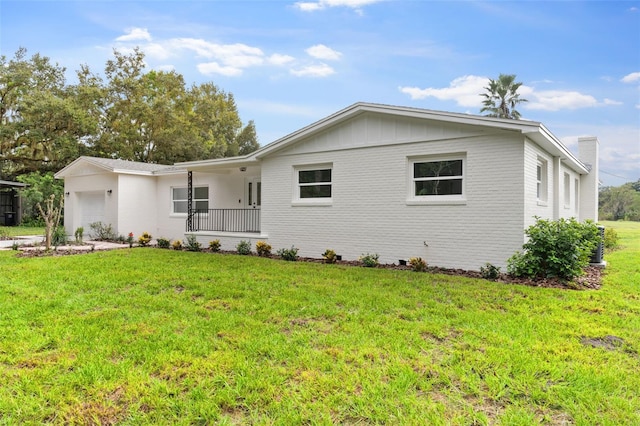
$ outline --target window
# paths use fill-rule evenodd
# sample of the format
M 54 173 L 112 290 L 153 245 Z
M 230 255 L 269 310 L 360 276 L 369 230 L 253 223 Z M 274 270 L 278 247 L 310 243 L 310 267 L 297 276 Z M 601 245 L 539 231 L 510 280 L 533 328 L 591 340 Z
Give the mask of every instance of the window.
M 571 199 L 570 194 L 571 181 L 570 177 L 568 173 L 564 173 L 564 207 L 566 208 L 570 208 Z
M 537 200 L 542 203 L 546 203 L 547 199 L 547 162 L 542 159 L 538 159 L 537 166 L 536 178 L 537 186 Z
M 411 170 L 411 198 L 418 200 L 435 199 L 449 199 L 453 198 L 462 199 L 464 192 L 464 162 L 463 158 L 449 158 L 426 161 L 423 159 L 417 159 L 410 162 Z
M 574 183 L 574 204 L 575 214 L 578 215 L 579 209 L 579 180 L 575 178 Z
M 332 170 L 331 166 L 322 166 L 315 168 L 296 168 L 296 192 L 295 199 L 301 201 L 325 200 L 326 201 L 330 200 L 332 196 Z
M 177 214 L 184 214 L 188 213 L 188 188 L 183 187 L 181 188 L 172 188 L 172 213 Z M 209 207 L 208 187 L 203 186 L 193 188 L 193 208 L 197 210 L 207 210 Z

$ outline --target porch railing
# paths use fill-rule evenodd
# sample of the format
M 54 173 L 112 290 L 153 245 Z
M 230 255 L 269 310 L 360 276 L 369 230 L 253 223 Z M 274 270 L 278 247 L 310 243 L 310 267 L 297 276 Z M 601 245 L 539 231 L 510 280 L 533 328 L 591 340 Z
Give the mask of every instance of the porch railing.
M 193 210 L 187 222 L 187 231 L 209 231 L 232 232 L 237 232 L 260 233 L 260 209 L 199 209 Z

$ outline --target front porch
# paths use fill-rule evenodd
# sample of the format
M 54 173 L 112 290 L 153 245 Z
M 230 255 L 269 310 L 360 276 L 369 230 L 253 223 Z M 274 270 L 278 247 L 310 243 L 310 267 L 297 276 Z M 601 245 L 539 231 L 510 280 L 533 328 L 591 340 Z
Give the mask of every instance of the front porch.
M 250 233 L 260 234 L 260 208 L 243 208 L 241 209 L 202 209 L 190 210 L 187 221 L 187 232 L 209 231 L 214 232 Z

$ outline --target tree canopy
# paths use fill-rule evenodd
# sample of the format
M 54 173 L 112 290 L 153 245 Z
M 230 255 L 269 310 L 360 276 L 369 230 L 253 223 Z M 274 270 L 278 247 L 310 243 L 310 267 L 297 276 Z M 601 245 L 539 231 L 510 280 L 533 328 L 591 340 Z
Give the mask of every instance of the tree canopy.
M 603 220 L 623 220 L 640 221 L 640 179 L 635 182 L 629 182 L 623 185 L 616 187 L 604 187 L 599 192 L 599 218 Z
M 77 71 L 77 84 L 67 84 L 65 80 L 66 69 L 38 54 L 28 57 L 26 49 L 20 48 L 11 59 L 0 55 L 0 175 L 5 179 L 36 171 L 46 172 L 58 170 L 80 155 L 87 155 L 163 164 L 251 153 L 259 147 L 253 120 L 243 126 L 233 95 L 222 90 L 210 82 L 187 87 L 182 75 L 173 71 L 145 70 L 144 55 L 138 48 L 128 55 L 114 50 L 113 57 L 107 61 L 102 75 L 96 74 L 84 64 Z
M 515 109 L 517 105 L 524 102 L 529 102 L 525 99 L 522 99 L 517 92 L 523 82 L 516 82 L 516 75 L 508 74 L 500 74 L 497 80 L 490 79 L 488 87 L 485 87 L 486 93 L 479 94 L 484 98 L 482 112 L 486 112 L 487 116 L 500 118 L 517 119 L 521 119 L 521 114 Z

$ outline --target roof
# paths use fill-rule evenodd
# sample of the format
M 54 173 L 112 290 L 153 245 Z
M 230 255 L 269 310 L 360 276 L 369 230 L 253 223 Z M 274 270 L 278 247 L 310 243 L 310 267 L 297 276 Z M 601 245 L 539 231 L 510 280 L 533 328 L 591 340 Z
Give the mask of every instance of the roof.
M 559 157 L 572 168 L 581 173 L 588 173 L 587 167 L 555 136 L 540 122 L 525 120 L 517 120 L 431 110 L 411 107 L 405 107 L 371 103 L 359 102 L 268 144 L 247 156 L 179 163 L 175 163 L 190 170 L 200 168 L 241 166 L 259 163 L 262 158 L 288 147 L 307 137 L 364 113 L 370 112 L 431 120 L 468 125 L 472 125 L 502 130 L 516 131 L 529 138 L 555 156 Z
M 81 156 L 55 174 L 55 178 L 62 178 L 66 176 L 81 163 L 86 163 L 108 172 L 127 174 L 152 175 L 168 174 L 173 173 L 182 173 L 187 172 L 185 168 L 174 165 L 165 165 L 130 161 L 126 160 L 114 159 L 85 156 Z
M 29 185 L 23 183 L 11 181 L 0 180 L 0 186 L 4 186 L 21 187 L 25 187 Z

